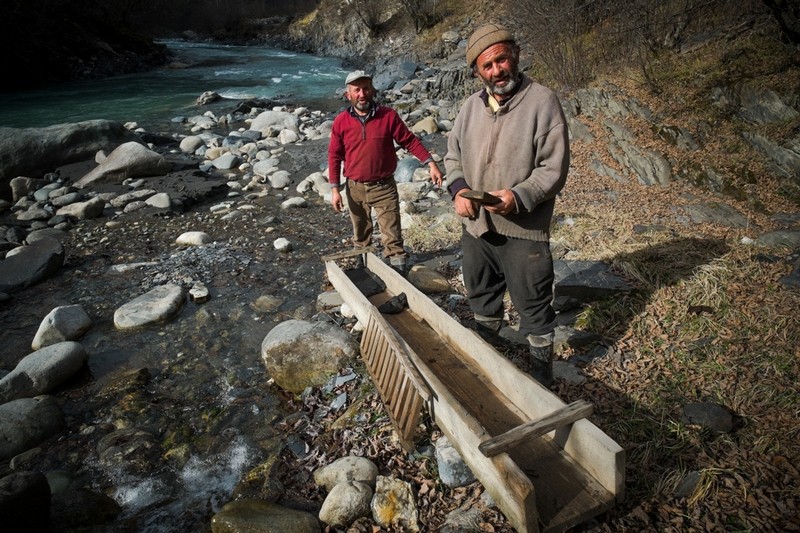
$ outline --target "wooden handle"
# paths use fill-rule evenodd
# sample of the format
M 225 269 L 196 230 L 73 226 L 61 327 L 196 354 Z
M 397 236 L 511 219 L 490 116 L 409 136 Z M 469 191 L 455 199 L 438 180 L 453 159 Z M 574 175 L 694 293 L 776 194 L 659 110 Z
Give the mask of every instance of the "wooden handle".
M 593 405 L 585 400 L 578 400 L 539 419 L 525 423 L 497 436 L 482 442 L 478 448 L 486 457 L 492 457 L 506 451 L 526 439 L 537 438 L 553 430 L 591 415 L 593 411 Z

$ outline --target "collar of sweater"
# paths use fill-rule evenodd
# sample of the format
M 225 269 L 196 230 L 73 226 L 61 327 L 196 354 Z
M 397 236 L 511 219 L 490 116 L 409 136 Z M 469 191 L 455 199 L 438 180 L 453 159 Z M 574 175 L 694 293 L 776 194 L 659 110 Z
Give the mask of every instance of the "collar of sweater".
M 513 101 L 515 96 L 521 92 L 523 88 L 527 86 L 530 82 L 529 78 L 520 73 L 518 77 L 519 82 L 512 92 L 503 99 L 501 100 L 497 98 L 494 94 L 488 92 L 485 88 L 481 90 L 480 97 L 486 106 L 491 108 L 494 113 L 499 109 L 508 106 Z

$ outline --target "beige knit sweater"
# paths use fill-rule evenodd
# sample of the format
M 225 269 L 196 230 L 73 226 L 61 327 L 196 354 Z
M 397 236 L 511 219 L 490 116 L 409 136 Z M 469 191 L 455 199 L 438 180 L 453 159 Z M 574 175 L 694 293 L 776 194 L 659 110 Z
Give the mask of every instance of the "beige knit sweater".
M 511 189 L 517 197 L 519 211 L 506 216 L 491 214 L 482 208 L 476 220 L 463 219 L 468 233 L 478 237 L 489 230 L 510 237 L 542 241 L 548 241 L 556 194 L 564 187 L 569 165 L 569 148 L 568 129 L 562 108 L 556 94 L 523 75 L 520 90 L 494 114 L 486 103 L 484 91 L 470 95 L 460 110 L 448 139 L 448 151 L 444 159 L 451 195 L 467 185 L 471 189 L 488 191 L 504 189 Z

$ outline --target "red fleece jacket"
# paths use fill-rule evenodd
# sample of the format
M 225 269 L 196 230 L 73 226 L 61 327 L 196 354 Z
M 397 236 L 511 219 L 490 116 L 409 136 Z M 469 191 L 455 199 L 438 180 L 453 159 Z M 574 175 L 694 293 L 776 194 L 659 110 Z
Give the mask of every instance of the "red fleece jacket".
M 395 110 L 384 106 L 376 106 L 363 123 L 353 114 L 352 107 L 340 113 L 334 120 L 328 149 L 329 181 L 332 185 L 340 185 L 340 176 L 344 176 L 355 181 L 362 182 L 378 181 L 394 174 L 397 166 L 397 159 L 394 143 L 404 148 L 423 163 L 432 156 L 417 137 L 406 126 Z

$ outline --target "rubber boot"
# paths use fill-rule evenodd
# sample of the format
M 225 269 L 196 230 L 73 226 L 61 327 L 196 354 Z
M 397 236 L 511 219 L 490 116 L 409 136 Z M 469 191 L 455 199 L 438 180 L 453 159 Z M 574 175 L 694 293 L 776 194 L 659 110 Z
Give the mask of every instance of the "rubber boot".
M 406 279 L 408 272 L 408 267 L 405 261 L 401 262 L 397 262 L 391 261 L 390 266 L 399 274 Z
M 542 336 L 528 335 L 527 339 L 529 343 L 530 358 L 529 359 L 531 376 L 544 386 L 550 388 L 553 383 L 553 356 L 554 352 L 553 339 L 553 334 Z
M 483 340 L 502 351 L 506 350 L 509 346 L 509 342 L 499 335 L 503 324 L 502 318 L 496 317 L 488 317 L 480 315 L 474 315 L 474 319 L 464 321 L 464 325 L 468 328 L 476 332 Z

